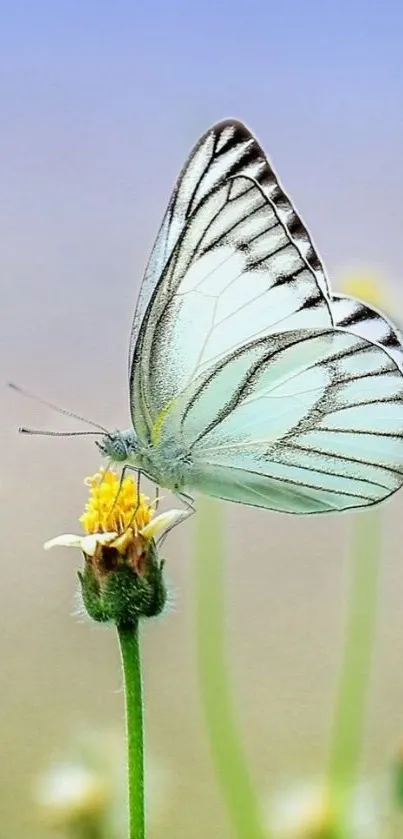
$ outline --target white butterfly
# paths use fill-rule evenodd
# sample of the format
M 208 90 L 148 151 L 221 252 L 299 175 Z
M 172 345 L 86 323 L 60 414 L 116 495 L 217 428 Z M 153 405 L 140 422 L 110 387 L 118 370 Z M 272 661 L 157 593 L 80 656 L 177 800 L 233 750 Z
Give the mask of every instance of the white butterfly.
M 257 141 L 243 124 L 230 119 L 214 126 L 200 139 L 182 170 L 166 212 L 141 287 L 131 335 L 129 359 L 130 404 L 133 429 L 105 436 L 99 445 L 104 455 L 142 471 L 158 484 L 183 496 L 194 492 L 289 513 L 323 513 L 370 505 L 386 498 L 403 484 L 403 351 L 401 335 L 385 316 L 353 299 L 332 295 L 327 277 L 309 235 L 281 186 Z

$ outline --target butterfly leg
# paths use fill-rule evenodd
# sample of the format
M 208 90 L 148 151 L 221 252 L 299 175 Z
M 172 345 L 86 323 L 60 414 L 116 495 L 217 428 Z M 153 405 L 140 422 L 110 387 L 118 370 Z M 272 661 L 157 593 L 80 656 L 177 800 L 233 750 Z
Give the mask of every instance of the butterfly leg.
M 111 516 L 118 500 L 124 478 L 125 472 L 125 468 L 124 466 L 120 477 L 118 489 L 109 512 Z M 113 466 L 114 462 L 110 459 L 108 459 L 106 466 L 103 471 L 103 472 L 99 485 L 101 487 L 106 479 L 106 476 Z
M 188 516 L 192 515 L 196 512 L 194 498 L 190 495 L 181 491 L 179 491 L 174 494 L 185 504 L 188 512 Z
M 159 539 L 157 539 L 157 547 L 160 548 L 166 537 L 178 524 L 182 524 L 183 521 L 190 517 L 196 512 L 193 497 L 181 491 L 175 492 L 175 496 L 184 504 L 186 508 L 183 512 L 183 518 L 173 524 L 168 528 L 167 528 Z
M 140 486 L 141 476 L 142 476 L 153 482 L 153 478 L 143 469 L 126 464 L 122 470 L 117 498 L 120 491 L 121 486 L 125 475 L 127 471 L 131 471 L 137 473 L 136 485 L 137 503 L 132 515 L 132 517 L 127 527 L 127 528 L 131 527 L 140 506 Z M 158 494 L 158 500 L 159 498 L 159 488 L 157 488 Z M 114 504 L 115 504 L 117 499 L 115 499 Z
M 119 484 L 116 494 L 111 507 L 110 514 L 112 514 L 118 500 L 121 490 L 124 479 L 127 471 L 134 471 L 138 473 L 137 484 L 137 495 L 138 503 L 135 511 L 133 517 L 137 512 L 139 504 L 139 496 L 140 474 L 141 470 L 131 466 L 130 464 L 126 464 L 122 469 L 120 477 Z M 108 467 L 111 465 L 109 463 Z
M 125 475 L 126 472 L 128 467 L 126 465 L 122 470 L 117 491 L 111 507 L 109 515 L 112 515 L 118 500 L 122 486 Z M 109 468 L 111 464 L 108 464 L 107 470 Z

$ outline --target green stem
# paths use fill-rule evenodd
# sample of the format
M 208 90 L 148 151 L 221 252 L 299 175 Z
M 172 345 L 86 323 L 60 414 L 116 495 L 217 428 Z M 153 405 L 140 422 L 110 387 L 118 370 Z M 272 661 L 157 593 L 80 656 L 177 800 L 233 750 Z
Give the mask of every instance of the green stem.
M 268 839 L 267 830 L 263 830 L 260 818 L 258 802 L 248 771 L 235 716 L 228 676 L 227 653 L 225 639 L 225 571 L 223 557 L 221 510 L 218 504 L 204 499 L 198 504 L 197 521 L 196 564 L 196 588 L 197 606 L 196 625 L 200 692 L 213 761 L 232 821 L 239 839 Z
M 347 824 L 355 788 L 358 779 L 364 721 L 377 614 L 377 597 L 381 550 L 381 511 L 375 510 L 369 513 L 356 515 L 353 524 L 351 559 L 351 579 L 347 610 L 347 622 L 342 667 L 331 742 L 329 765 L 329 775 L 330 789 L 335 797 L 336 817 L 341 837 L 347 835 Z
M 127 629 L 118 626 L 118 632 L 124 677 L 126 717 L 128 779 L 128 794 L 129 826 L 128 839 L 145 839 L 144 777 L 144 749 L 142 684 L 139 642 L 139 632 L 138 627 Z

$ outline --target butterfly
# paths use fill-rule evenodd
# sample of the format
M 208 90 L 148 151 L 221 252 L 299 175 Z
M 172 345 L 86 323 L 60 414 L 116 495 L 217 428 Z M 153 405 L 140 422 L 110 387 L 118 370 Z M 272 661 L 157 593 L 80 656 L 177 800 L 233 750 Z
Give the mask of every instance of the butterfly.
M 129 349 L 129 383 L 132 429 L 106 434 L 97 446 L 111 461 L 140 471 L 159 486 L 170 489 L 191 504 L 194 492 L 271 510 L 300 514 L 326 513 L 371 505 L 390 496 L 403 484 L 403 336 L 384 315 L 351 298 L 333 294 L 313 242 L 255 137 L 237 120 L 225 120 L 215 125 L 202 136 L 184 165 L 173 192 L 147 266 L 135 310 Z

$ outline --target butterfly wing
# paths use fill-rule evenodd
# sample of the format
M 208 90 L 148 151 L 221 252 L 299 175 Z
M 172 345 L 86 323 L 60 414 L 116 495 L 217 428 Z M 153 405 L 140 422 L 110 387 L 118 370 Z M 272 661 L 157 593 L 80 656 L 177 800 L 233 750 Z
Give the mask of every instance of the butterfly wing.
M 130 368 L 131 409 L 133 425 L 141 439 L 149 439 L 168 411 L 171 404 L 195 377 L 246 343 L 262 335 L 310 327 L 326 328 L 332 325 L 325 275 L 307 232 L 281 187 L 257 141 L 242 124 L 229 121 L 217 124 L 201 138 L 183 169 L 172 197 L 147 269 L 135 315 L 131 339 Z
M 129 364 L 130 369 L 141 323 L 155 288 L 162 279 L 164 269 L 190 217 L 206 196 L 227 179 L 242 174 L 253 178 L 259 183 L 275 206 L 278 215 L 296 241 L 311 267 L 316 273 L 320 287 L 325 295 L 329 296 L 329 285 L 324 270 L 307 231 L 304 227 L 291 202 L 285 193 L 258 142 L 243 124 L 235 120 L 224 120 L 214 126 L 203 135 L 192 151 L 181 172 L 171 197 L 146 269 L 135 311 L 130 341 Z
M 168 422 L 167 433 L 175 433 L 193 462 L 189 489 L 226 499 L 291 513 L 315 513 L 336 511 L 374 504 L 392 493 L 403 484 L 403 376 L 394 361 L 382 348 L 344 330 L 329 330 L 322 332 L 303 332 L 261 339 L 245 347 L 226 361 L 213 367 L 208 376 L 195 381 L 173 408 Z
M 332 295 L 331 306 L 335 325 L 361 336 L 384 347 L 402 370 L 403 368 L 403 335 L 400 331 L 385 315 L 356 299 L 343 295 Z

